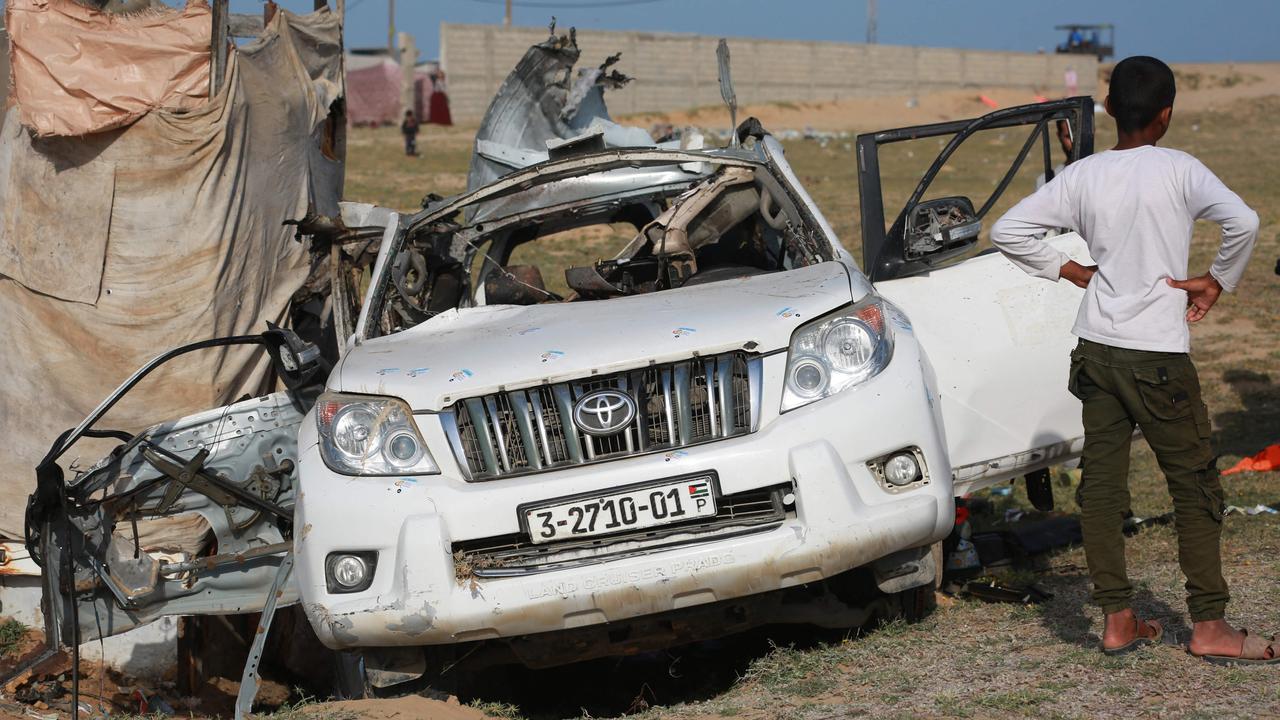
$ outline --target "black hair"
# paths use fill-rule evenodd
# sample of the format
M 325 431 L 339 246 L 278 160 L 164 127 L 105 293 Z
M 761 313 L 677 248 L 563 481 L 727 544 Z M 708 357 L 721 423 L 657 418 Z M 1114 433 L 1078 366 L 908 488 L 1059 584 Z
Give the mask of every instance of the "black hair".
M 1133 56 L 1123 60 L 1116 65 L 1111 74 L 1108 99 L 1119 130 L 1123 132 L 1136 132 L 1148 126 L 1165 107 L 1172 107 L 1176 92 L 1175 77 L 1168 65 L 1156 58 L 1148 56 Z

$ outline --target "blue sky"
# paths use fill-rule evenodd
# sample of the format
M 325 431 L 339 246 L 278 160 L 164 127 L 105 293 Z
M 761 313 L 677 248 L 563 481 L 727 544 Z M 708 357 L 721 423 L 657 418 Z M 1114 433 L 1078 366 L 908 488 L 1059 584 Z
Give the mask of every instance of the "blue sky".
M 880 43 L 1025 51 L 1050 50 L 1061 39 L 1052 26 L 1068 22 L 1109 22 L 1117 25 L 1116 42 L 1120 55 L 1151 54 L 1173 62 L 1280 61 L 1280 0 L 918 0 L 879 0 L 879 39 Z M 577 7 L 573 5 L 615 3 L 620 0 L 523 0 L 563 8 L 522 7 L 522 0 L 514 0 L 516 25 L 544 26 L 553 14 L 561 24 L 589 28 L 684 32 L 716 35 L 859 42 L 865 39 L 866 3 L 862 0 L 627 0 L 638 4 L 610 7 Z M 425 59 L 437 56 L 439 22 L 502 22 L 502 0 L 397 0 L 396 29 L 412 33 Z M 347 41 L 349 47 L 385 45 L 387 30 L 387 0 L 348 0 Z M 232 0 L 233 12 L 261 12 L 261 0 Z M 278 4 L 295 11 L 310 9 L 313 0 L 284 0 Z

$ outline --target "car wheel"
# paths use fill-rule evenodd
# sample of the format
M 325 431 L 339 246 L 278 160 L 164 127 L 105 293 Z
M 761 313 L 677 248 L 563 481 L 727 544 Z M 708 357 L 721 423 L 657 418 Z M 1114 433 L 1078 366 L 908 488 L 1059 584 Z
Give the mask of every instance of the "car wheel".
M 924 620 L 936 607 L 936 597 L 933 583 L 897 593 L 894 597 L 900 617 L 908 623 L 914 624 Z
M 363 699 L 373 697 L 373 689 L 369 682 L 365 671 L 363 654 L 358 651 L 340 651 L 334 654 L 335 659 L 334 680 L 334 697 L 340 700 Z
M 896 609 L 902 618 L 909 623 L 919 622 L 928 616 L 937 607 L 936 594 L 942 585 L 943 557 L 943 543 L 939 541 L 931 546 L 930 551 L 936 568 L 934 582 L 895 594 L 893 598 L 896 602 Z

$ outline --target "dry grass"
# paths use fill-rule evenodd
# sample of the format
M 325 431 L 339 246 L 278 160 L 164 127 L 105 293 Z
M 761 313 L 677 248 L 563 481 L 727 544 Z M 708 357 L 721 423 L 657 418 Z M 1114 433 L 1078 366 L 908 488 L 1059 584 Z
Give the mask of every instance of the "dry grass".
M 1056 597 L 1037 607 L 996 606 L 963 600 L 942 608 L 919 625 L 891 624 L 857 638 L 826 638 L 777 647 L 743 642 L 650 660 L 650 677 L 633 666 L 570 670 L 558 675 L 524 675 L 525 681 L 543 688 L 520 699 L 529 717 L 617 714 L 643 706 L 645 718 L 1042 717 L 1280 717 L 1280 681 L 1275 668 L 1218 668 L 1192 658 L 1174 644 L 1120 658 L 1106 658 L 1096 651 L 1101 622 L 1089 604 L 1084 555 L 1078 548 L 1055 555 L 1039 582 Z M 1223 298 L 1207 320 L 1193 328 L 1193 346 L 1224 467 L 1280 438 L 1280 284 L 1271 272 L 1280 251 L 1280 145 L 1274 142 L 1280 98 L 1244 99 L 1214 111 L 1178 113 L 1166 144 L 1195 153 L 1261 214 L 1262 230 L 1253 261 L 1238 293 Z M 427 156 L 416 161 L 396 157 L 398 138 L 390 131 L 356 131 L 348 171 L 348 196 L 412 208 L 424 192 L 456 193 L 464 183 L 468 151 L 466 130 L 434 135 L 431 129 L 424 140 Z M 1228 616 L 1260 633 L 1280 632 L 1280 609 L 1274 594 L 1280 583 L 1280 516 L 1230 516 L 1225 522 L 1224 555 L 1233 596 Z M 856 165 L 852 147 L 843 143 L 789 142 L 788 155 L 804 183 L 854 254 L 859 256 Z M 1173 530 L 1158 526 L 1129 540 L 1128 551 L 1140 611 L 1164 619 L 1172 641 L 1186 641 L 1187 621 Z M 1134 512 L 1143 516 L 1161 514 L 1172 507 L 1149 449 L 1136 443 L 1131 478 Z M 1228 504 L 1243 506 L 1280 501 L 1275 476 L 1247 473 L 1224 478 Z M 1197 226 L 1191 264 L 1195 273 L 1207 269 L 1216 248 L 1216 228 Z M 977 158 L 956 177 L 980 181 L 997 171 Z M 916 179 L 910 167 L 885 180 L 899 194 Z M 1071 487 L 1056 486 L 1059 508 L 1075 512 Z M 478 702 L 508 700 L 496 686 L 477 692 Z M 1099 150 L 1110 145 L 1109 122 L 1100 116 Z M 986 150 L 997 154 L 1012 138 L 990 137 Z M 1020 486 L 1006 502 L 1029 507 Z M 663 672 L 683 680 L 661 684 Z

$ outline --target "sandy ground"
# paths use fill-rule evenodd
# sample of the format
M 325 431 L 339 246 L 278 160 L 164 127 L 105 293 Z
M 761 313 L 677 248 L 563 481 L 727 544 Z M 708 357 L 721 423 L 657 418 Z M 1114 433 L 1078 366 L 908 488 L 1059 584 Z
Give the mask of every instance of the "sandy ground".
M 901 95 L 833 101 L 820 103 L 775 103 L 739 107 L 739 117 L 757 116 L 768 129 L 802 129 L 808 127 L 825 131 L 882 129 L 973 117 L 989 111 L 992 107 L 982 101 L 983 96 L 1001 107 L 1036 102 L 1040 97 L 1034 92 L 1005 89 L 973 88 L 913 96 Z M 1214 111 L 1241 99 L 1261 97 L 1280 92 L 1280 63 L 1244 63 L 1240 64 L 1187 64 L 1174 67 L 1179 79 L 1179 92 L 1175 107 L 1181 111 Z M 641 114 L 623 117 L 621 121 L 646 127 L 654 123 L 667 122 L 676 125 L 728 125 L 727 110 L 719 106 L 681 112 Z M 1105 66 L 1101 72 L 1098 100 L 1104 95 L 1110 68 Z
M 327 714 L 339 715 L 352 713 L 365 720 L 482 720 L 488 716 L 476 709 L 462 706 L 455 701 L 445 702 L 423 698 L 418 696 L 409 696 L 399 698 L 333 702 L 315 706 L 314 712 L 316 716 L 323 717 Z

